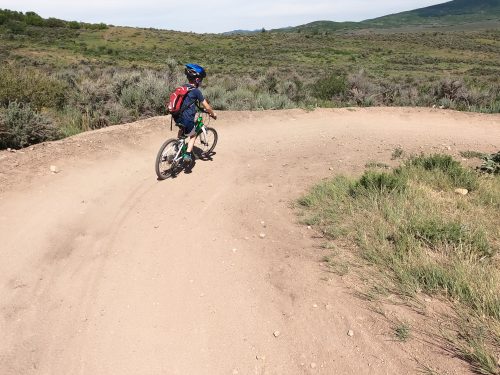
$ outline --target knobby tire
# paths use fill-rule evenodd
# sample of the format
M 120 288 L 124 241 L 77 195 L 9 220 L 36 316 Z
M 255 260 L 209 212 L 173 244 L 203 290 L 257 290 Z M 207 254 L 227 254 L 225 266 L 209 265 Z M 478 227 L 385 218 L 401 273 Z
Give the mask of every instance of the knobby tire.
M 163 143 L 159 150 L 156 158 L 155 167 L 156 173 L 159 180 L 163 180 L 176 174 L 179 164 L 170 164 L 169 168 L 163 169 L 162 168 L 163 165 L 169 165 L 167 159 L 170 155 L 164 155 L 164 151 L 170 146 L 175 146 L 173 145 L 179 141 L 176 139 L 169 139 Z M 170 156 L 175 157 L 175 153 Z M 173 151 L 175 149 L 172 147 Z

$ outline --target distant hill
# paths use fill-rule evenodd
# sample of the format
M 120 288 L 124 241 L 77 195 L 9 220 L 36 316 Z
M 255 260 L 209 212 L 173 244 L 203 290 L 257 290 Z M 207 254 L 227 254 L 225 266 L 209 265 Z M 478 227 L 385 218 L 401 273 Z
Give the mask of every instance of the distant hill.
M 491 28 L 491 20 L 497 21 L 500 27 L 500 0 L 454 0 L 445 3 L 409 11 L 389 15 L 359 22 L 348 22 L 318 21 L 290 28 L 273 30 L 274 31 L 291 32 L 332 32 L 340 30 L 355 30 L 371 28 L 389 28 L 415 26 L 447 26 L 490 21 L 487 26 Z
M 454 0 L 448 2 L 408 12 L 404 12 L 403 14 L 414 14 L 420 17 L 441 17 L 453 15 L 470 15 L 476 13 L 483 15 L 487 15 L 493 10 L 500 11 L 500 0 Z
M 445 3 L 405 12 L 389 15 L 370 20 L 362 21 L 363 24 L 379 26 L 398 26 L 422 24 L 449 25 L 463 23 L 480 21 L 500 18 L 500 0 L 454 0 Z
M 254 30 L 247 30 L 237 29 L 239 30 L 234 30 L 221 33 L 224 35 L 239 35 L 254 34 L 260 32 L 262 32 L 262 29 Z

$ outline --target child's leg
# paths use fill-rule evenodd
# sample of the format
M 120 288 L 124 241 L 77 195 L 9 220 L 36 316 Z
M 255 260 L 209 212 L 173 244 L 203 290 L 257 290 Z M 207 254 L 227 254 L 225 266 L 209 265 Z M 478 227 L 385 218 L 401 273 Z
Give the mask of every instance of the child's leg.
M 196 134 L 192 135 L 191 135 L 188 142 L 187 150 L 185 150 L 189 153 L 192 152 L 192 148 L 193 149 L 196 137 Z

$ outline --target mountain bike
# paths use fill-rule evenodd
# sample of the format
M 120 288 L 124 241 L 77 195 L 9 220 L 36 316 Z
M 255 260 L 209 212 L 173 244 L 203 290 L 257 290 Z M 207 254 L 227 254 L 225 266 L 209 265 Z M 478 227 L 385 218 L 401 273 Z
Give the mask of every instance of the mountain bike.
M 194 164 L 194 157 L 189 164 L 184 161 L 183 156 L 186 152 L 188 143 L 187 136 L 181 135 L 180 137 L 166 140 L 160 148 L 157 155 L 155 165 L 156 173 L 159 180 L 163 180 L 170 177 L 174 177 L 184 170 L 190 170 Z M 210 158 L 217 143 L 218 137 L 217 131 L 213 128 L 208 126 L 211 117 L 203 116 L 208 114 L 205 110 L 199 108 L 195 124 L 196 138 L 193 150 L 193 157 L 197 152 L 201 159 Z

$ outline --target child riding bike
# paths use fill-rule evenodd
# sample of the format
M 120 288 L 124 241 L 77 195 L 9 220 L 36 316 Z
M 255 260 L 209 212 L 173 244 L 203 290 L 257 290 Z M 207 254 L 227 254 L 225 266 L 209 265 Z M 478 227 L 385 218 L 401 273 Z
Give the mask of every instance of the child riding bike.
M 196 64 L 187 64 L 185 67 L 185 73 L 189 83 L 185 85 L 189 90 L 182 104 L 181 111 L 176 115 L 172 117 L 179 129 L 178 136 L 186 135 L 189 139 L 186 152 L 183 156 L 183 161 L 186 163 L 190 163 L 192 159 L 192 149 L 193 149 L 196 137 L 195 124 L 195 119 L 197 112 L 197 106 L 203 106 L 210 116 L 215 119 L 217 118 L 216 114 L 208 102 L 204 97 L 199 87 L 201 86 L 202 81 L 206 76 L 206 72 L 204 68 Z

